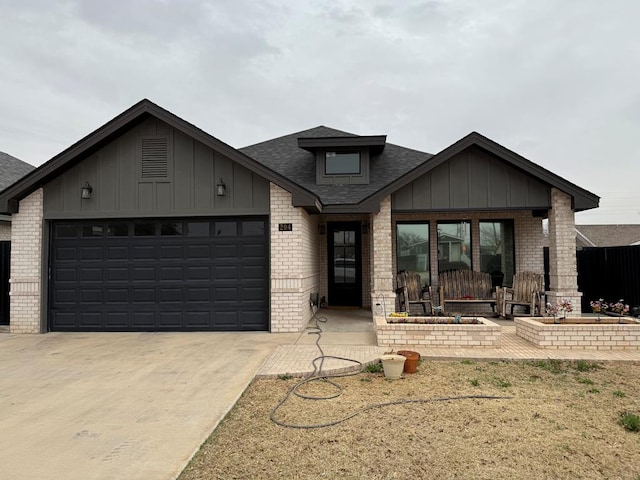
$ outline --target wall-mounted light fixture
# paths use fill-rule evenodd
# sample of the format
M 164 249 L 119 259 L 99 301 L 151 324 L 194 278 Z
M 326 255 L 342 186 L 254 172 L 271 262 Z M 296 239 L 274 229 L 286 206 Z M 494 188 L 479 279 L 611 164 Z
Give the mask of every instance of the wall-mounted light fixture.
M 226 186 L 221 177 L 220 180 L 218 184 L 217 183 L 216 194 L 218 196 L 225 196 L 226 194 Z
M 84 184 L 81 189 L 81 198 L 84 199 L 91 199 L 92 193 L 92 187 L 88 182 L 84 182 Z
M 321 235 L 325 235 L 326 231 L 326 226 L 323 224 L 318 224 L 318 233 Z

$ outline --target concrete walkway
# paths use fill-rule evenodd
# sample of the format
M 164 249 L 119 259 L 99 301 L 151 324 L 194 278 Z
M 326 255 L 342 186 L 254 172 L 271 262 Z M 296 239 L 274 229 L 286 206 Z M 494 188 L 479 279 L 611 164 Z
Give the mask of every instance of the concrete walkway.
M 153 480 L 173 479 L 181 472 L 193 454 L 235 403 L 266 358 L 279 344 L 295 342 L 299 335 L 255 333 L 50 333 L 45 335 L 22 335 L 0 334 L 0 478 L 16 480 L 80 480 L 101 479 Z

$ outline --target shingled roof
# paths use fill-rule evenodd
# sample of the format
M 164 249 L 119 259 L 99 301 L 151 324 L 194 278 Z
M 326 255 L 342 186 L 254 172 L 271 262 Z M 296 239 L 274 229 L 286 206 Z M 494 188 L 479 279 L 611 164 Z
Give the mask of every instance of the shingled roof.
M 370 159 L 370 183 L 361 185 L 316 185 L 316 162 L 314 154 L 299 147 L 297 138 L 346 137 L 357 137 L 357 135 L 323 126 L 318 127 L 291 134 L 239 149 L 240 151 L 278 173 L 317 195 L 324 206 L 353 205 L 366 199 L 433 156 L 431 154 L 387 143 L 382 153 L 372 155 Z
M 0 152 L 0 192 L 36 168 L 35 167 L 12 156 L 3 152 Z
M 519 170 L 550 186 L 558 188 L 572 196 L 575 211 L 598 207 L 599 197 L 548 171 L 476 132 L 471 133 L 435 155 L 388 143 L 384 135 L 363 137 L 355 134 L 321 126 L 291 134 L 239 149 L 234 148 L 150 101 L 144 99 L 80 140 L 26 176 L 34 167 L 15 159 L 4 169 L 10 172 L 23 166 L 17 178 L 6 175 L 2 169 L 0 190 L 0 214 L 17 213 L 20 200 L 89 156 L 147 118 L 154 117 L 189 136 L 292 194 L 292 206 L 305 208 L 312 212 L 337 213 L 370 213 L 379 210 L 381 200 L 446 162 L 468 148 L 477 147 Z M 369 145 L 369 184 L 318 184 L 316 180 L 316 158 L 312 147 L 337 140 L 342 144 Z M 302 149 L 298 142 L 300 138 L 303 142 Z
M 576 242 L 578 247 L 606 247 L 619 246 L 640 245 L 640 224 L 618 224 L 614 225 L 576 225 Z

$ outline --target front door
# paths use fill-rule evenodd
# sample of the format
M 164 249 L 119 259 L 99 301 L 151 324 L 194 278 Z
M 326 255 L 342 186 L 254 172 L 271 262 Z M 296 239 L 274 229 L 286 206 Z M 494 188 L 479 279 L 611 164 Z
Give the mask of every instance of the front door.
M 360 222 L 333 222 L 328 224 L 328 301 L 330 306 L 362 306 L 362 283 Z

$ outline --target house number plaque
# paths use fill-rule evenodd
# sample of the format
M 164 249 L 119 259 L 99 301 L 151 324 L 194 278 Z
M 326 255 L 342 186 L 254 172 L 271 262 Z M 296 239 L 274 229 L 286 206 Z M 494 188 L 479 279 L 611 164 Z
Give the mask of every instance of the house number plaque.
M 293 230 L 293 226 L 292 223 L 280 223 L 279 226 L 279 231 L 291 231 Z

